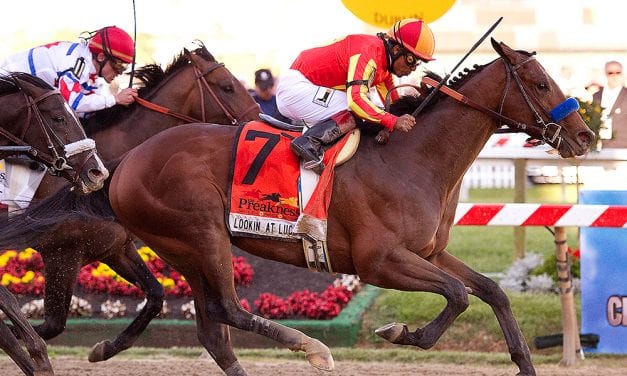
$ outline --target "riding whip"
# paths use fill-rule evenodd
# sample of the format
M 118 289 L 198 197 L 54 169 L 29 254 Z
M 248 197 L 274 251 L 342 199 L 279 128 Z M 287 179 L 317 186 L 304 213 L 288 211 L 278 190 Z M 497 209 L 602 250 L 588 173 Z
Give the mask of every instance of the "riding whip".
M 461 60 L 457 64 L 438 84 L 435 90 L 431 91 L 429 95 L 424 99 L 418 107 L 412 114 L 413 117 L 416 117 L 424 108 L 433 97 L 439 90 L 447 82 L 450 77 L 455 71 L 465 60 L 487 37 L 498 25 L 502 21 L 503 17 L 500 17 L 486 32 L 471 48 Z
M 133 42 L 134 46 L 133 53 L 133 57 L 131 67 L 131 71 L 129 75 L 129 86 L 127 87 L 131 88 L 132 86 L 133 81 L 134 77 L 134 70 L 136 59 L 137 30 L 136 11 L 135 0 L 132 1 L 133 5 L 133 11 L 134 29 L 134 33 Z

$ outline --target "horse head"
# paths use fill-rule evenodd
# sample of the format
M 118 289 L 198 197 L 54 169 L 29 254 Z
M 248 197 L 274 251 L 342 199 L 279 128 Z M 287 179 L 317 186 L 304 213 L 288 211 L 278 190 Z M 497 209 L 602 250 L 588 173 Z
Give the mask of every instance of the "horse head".
M 594 139 L 594 134 L 576 111 L 569 114 L 562 119 L 552 119 L 553 110 L 564 104 L 567 99 L 559 87 L 542 66 L 535 58 L 533 53 L 522 51 L 515 51 L 502 42 L 497 42 L 492 38 L 492 46 L 501 57 L 505 67 L 505 88 L 502 95 L 500 113 L 519 122 L 518 129 L 537 139 L 542 140 L 556 149 L 562 157 L 566 158 L 585 154 Z M 511 127 L 514 124 L 505 124 Z
M 247 90 L 239 80 L 227 69 L 223 63 L 218 63 L 201 42 L 197 41 L 200 47 L 191 52 L 185 48 L 184 53 L 193 67 L 196 80 L 198 84 L 201 102 L 205 102 L 204 97 L 206 88 L 206 94 L 211 102 L 208 106 L 213 106 L 221 109 L 222 113 L 213 117 L 206 116 L 203 105 L 201 108 L 202 113 L 194 115 L 201 118 L 203 122 L 224 123 L 223 119 L 225 115 L 233 125 L 257 119 L 260 111 L 259 106 L 249 94 Z
M 95 141 L 87 138 L 81 124 L 74 113 L 59 93 L 41 79 L 24 73 L 13 73 L 0 78 L 0 101 L 2 112 L 2 126 L 1 135 L 3 145 L 16 146 L 12 148 L 5 148 L 4 155 L 24 154 L 47 166 L 50 172 L 63 176 L 83 193 L 89 193 L 102 188 L 109 173 L 96 153 Z

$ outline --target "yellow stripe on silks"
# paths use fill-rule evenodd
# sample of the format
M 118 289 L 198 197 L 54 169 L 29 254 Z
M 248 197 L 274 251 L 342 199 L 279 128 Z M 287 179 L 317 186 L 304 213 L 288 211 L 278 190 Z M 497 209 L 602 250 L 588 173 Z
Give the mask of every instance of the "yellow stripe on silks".
M 385 102 L 385 98 L 387 97 L 389 91 L 385 83 L 383 82 L 376 86 L 376 89 L 379 94 L 381 98 L 380 98 L 382 102 Z
M 383 114 L 383 111 L 370 101 L 368 96 L 370 89 L 367 85 L 354 85 L 347 88 L 347 96 L 348 108 L 358 116 L 365 119 L 377 123 L 381 121 L 374 118 L 370 114 Z M 376 65 L 373 59 L 368 61 L 361 77 L 355 75 L 358 62 L 361 55 L 357 54 L 350 57 L 348 75 L 353 80 L 363 80 L 371 83 L 376 73 Z M 357 102 L 353 100 L 351 92 L 358 89 L 359 91 L 359 96 L 365 106 L 367 106 L 370 111 L 363 109 Z

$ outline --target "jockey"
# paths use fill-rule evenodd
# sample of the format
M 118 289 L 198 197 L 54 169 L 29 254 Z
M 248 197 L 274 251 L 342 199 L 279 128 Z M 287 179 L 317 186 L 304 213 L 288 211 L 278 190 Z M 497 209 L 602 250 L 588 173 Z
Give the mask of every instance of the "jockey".
M 123 30 L 115 26 L 109 26 L 89 33 L 88 37 L 76 42 L 56 42 L 36 47 L 10 56 L 0 64 L 0 71 L 13 72 L 24 72 L 38 77 L 57 88 L 69 105 L 80 117 L 84 117 L 90 113 L 110 107 L 116 104 L 128 105 L 134 102 L 137 92 L 135 88 L 126 88 L 112 95 L 108 90 L 101 90 L 102 82 L 96 79 L 102 77 L 108 84 L 124 72 L 128 63 L 132 62 L 134 55 L 134 44 L 132 38 Z M 4 167 L 6 176 L 0 187 L 0 202 L 8 205 L 9 215 L 27 207 L 32 199 L 45 173 L 43 166 L 20 157 L 5 160 Z
M 88 37 L 76 42 L 56 42 L 33 48 L 10 56 L 0 64 L 0 69 L 9 72 L 14 71 L 25 72 L 40 78 L 59 90 L 72 109 L 82 117 L 89 113 L 111 107 L 116 104 L 128 105 L 134 102 L 137 92 L 135 88 L 126 88 L 115 94 L 98 91 L 99 85 L 96 81 L 98 77 L 102 77 L 107 83 L 112 82 L 116 77 L 124 72 L 128 63 L 132 62 L 134 55 L 134 46 L 132 38 L 123 30 L 115 26 L 109 26 L 90 33 Z
M 312 125 L 303 135 L 292 140 L 291 149 L 303 159 L 304 167 L 320 173 L 324 167 L 322 161 L 324 145 L 328 145 L 356 127 L 356 118 L 379 124 L 388 129 L 408 132 L 415 124 L 415 118 L 408 114 L 398 117 L 386 112 L 374 104 L 367 95 L 374 86 L 382 101 L 394 86 L 393 75 L 400 77 L 411 74 L 421 62 L 431 61 L 435 46 L 433 33 L 427 24 L 417 19 L 405 19 L 396 22 L 387 33 L 379 33 L 375 36 L 358 34 L 349 35 L 326 46 L 309 49 L 300 53 L 278 85 L 276 94 L 279 111 L 286 117 Z M 396 100 L 399 93 L 391 92 L 391 99 Z

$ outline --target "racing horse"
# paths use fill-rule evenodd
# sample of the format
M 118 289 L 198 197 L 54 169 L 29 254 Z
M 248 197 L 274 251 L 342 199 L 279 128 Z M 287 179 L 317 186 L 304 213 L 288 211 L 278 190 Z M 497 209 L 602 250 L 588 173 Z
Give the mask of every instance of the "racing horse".
M 388 146 L 380 146 L 374 138 L 363 138 L 355 155 L 336 170 L 328 220 L 328 249 L 336 272 L 357 275 L 366 283 L 389 289 L 433 292 L 441 295 L 448 301 L 441 313 L 425 326 L 412 331 L 405 324 L 393 323 L 377 329 L 376 334 L 393 343 L 430 349 L 468 305 L 468 294 L 473 294 L 491 306 L 503 331 L 510 355 L 522 375 L 535 375 L 528 346 L 512 313 L 507 296 L 496 282 L 474 271 L 446 250 L 463 176 L 491 135 L 504 123 L 548 143 L 566 158 L 585 154 L 595 136 L 577 113 L 571 113 L 557 123 L 550 120 L 551 110 L 566 102 L 564 94 L 531 52 L 513 50 L 504 43 L 491 40 L 499 58 L 458 76 L 446 87 L 455 91 L 457 99 L 439 94 L 417 117 L 418 127 L 406 134 L 391 133 Z M 57 213 L 57 219 L 77 215 L 77 199 L 82 201 L 79 211 L 105 217 L 113 214 L 96 208 L 106 199 L 119 220 L 167 262 L 185 276 L 192 289 L 197 313 L 197 332 L 199 340 L 226 375 L 247 375 L 233 351 L 229 335 L 229 326 L 265 336 L 294 351 L 304 351 L 311 366 L 326 370 L 333 369 L 333 358 L 325 344 L 298 331 L 250 313 L 241 307 L 235 291 L 231 261 L 231 244 L 258 256 L 303 267 L 307 266 L 304 254 L 298 243 L 230 236 L 225 219 L 228 197 L 231 151 L 237 129 L 224 125 L 193 124 L 164 131 L 130 151 L 113 172 L 107 195 L 98 194 L 82 197 L 61 192 L 55 197 L 74 212 Z M 393 113 L 411 113 L 419 104 L 421 98 L 404 96 L 391 107 Z M 44 201 L 39 208 L 41 217 L 50 219 L 54 214 Z M 19 225 L 34 227 L 37 208 L 33 208 L 29 222 Z
M 109 175 L 108 171 L 97 154 L 94 140 L 87 138 L 75 114 L 52 87 L 40 79 L 25 73 L 16 72 L 0 76 L 0 90 L 2 114 L 2 127 L 0 131 L 0 159 L 19 155 L 24 155 L 47 166 L 51 176 L 58 175 L 70 181 L 78 191 L 86 194 L 101 189 Z M 59 179 L 62 183 L 66 180 Z
M 99 154 L 107 165 L 150 137 L 168 128 L 194 121 L 200 121 L 236 125 L 241 122 L 258 118 L 259 107 L 241 83 L 223 64 L 218 62 L 202 43 L 198 41 L 199 47 L 192 51 L 184 50 L 164 70 L 154 63 L 137 69 L 134 76 L 144 84 L 139 90 L 139 102 L 128 107 L 116 106 L 96 113 L 85 122 L 85 130 L 97 142 Z M 89 356 L 89 361 L 100 361 L 105 360 L 130 347 L 149 323 L 161 310 L 163 299 L 163 288 L 138 255 L 132 235 L 120 225 L 110 220 L 69 221 L 37 243 L 22 242 L 12 244 L 12 248 L 34 247 L 42 255 L 45 266 L 44 322 L 34 328 L 45 339 L 51 339 L 64 331 L 74 286 L 81 267 L 96 260 L 104 262 L 126 280 L 136 285 L 146 294 L 147 302 L 132 323 L 112 341 L 106 340 L 96 345 Z M 34 201 L 40 200 L 52 194 L 65 184 L 62 180 L 45 177 L 35 195 Z
M 0 76 L 0 156 L 5 157 L 18 154 L 22 154 L 42 163 L 52 172 L 62 176 L 72 183 L 74 188 L 85 194 L 102 188 L 109 173 L 96 154 L 94 141 L 87 138 L 79 121 L 59 93 L 41 79 L 25 73 L 13 73 Z M 0 346 L 16 363 L 26 375 L 52 375 L 53 371 L 48 357 L 45 343 L 35 331 L 21 311 L 17 301 L 5 286 L 0 285 L 0 308 L 11 321 L 26 347 L 28 355 L 23 349 L 6 324 L 0 320 Z

